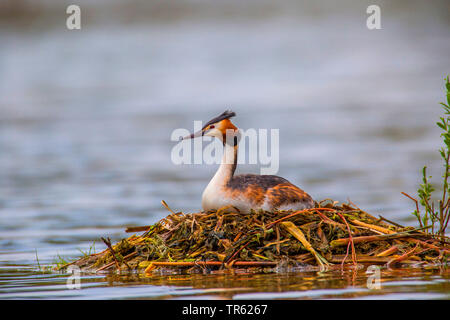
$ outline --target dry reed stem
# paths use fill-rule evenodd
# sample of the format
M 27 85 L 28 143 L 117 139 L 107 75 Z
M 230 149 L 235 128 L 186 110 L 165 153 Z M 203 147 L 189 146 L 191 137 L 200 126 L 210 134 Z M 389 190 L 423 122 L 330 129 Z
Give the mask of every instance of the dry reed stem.
M 387 264 L 388 268 L 392 265 L 400 262 L 407 259 L 408 258 L 414 254 L 416 250 L 419 246 L 419 243 L 417 243 L 415 247 L 413 249 L 398 257 L 390 260 Z
M 356 219 L 350 219 L 350 222 L 360 226 L 365 227 L 371 230 L 375 230 L 380 232 L 384 234 L 392 234 L 396 232 L 382 227 L 366 223 L 363 222 Z
M 328 261 L 317 253 L 315 249 L 312 246 L 306 239 L 304 235 L 300 229 L 296 227 L 293 223 L 289 221 L 286 221 L 281 223 L 282 226 L 298 240 L 302 243 L 305 248 L 313 254 L 317 261 L 319 265 L 323 268 L 325 268 L 325 265 L 329 265 Z
M 311 209 L 306 209 L 298 211 L 286 216 L 271 223 L 266 226 L 267 229 L 269 229 L 274 225 L 285 220 L 297 215 L 308 212 L 311 212 L 319 210 L 324 211 L 335 211 L 337 210 L 326 208 L 309 208 Z
M 388 256 L 398 251 L 398 249 L 399 249 L 397 245 L 395 245 L 386 250 L 376 255 L 378 257 L 383 257 Z

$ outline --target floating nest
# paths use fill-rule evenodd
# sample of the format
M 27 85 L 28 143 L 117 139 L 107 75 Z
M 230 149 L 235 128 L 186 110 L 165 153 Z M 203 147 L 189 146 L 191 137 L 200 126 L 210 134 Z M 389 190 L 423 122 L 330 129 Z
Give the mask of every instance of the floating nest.
M 330 200 L 322 200 L 313 208 L 299 211 L 257 212 L 250 214 L 241 214 L 228 207 L 213 211 L 185 214 L 181 212 L 174 212 L 163 202 L 172 213 L 152 226 L 128 228 L 126 232 L 145 232 L 139 236 L 135 234 L 112 245 L 109 239 L 102 238 L 107 247 L 104 251 L 87 256 L 58 268 L 64 269 L 71 265 L 76 265 L 86 272 L 92 272 L 126 270 L 144 272 L 149 275 L 156 270 L 171 270 L 189 272 L 236 269 L 249 269 L 267 272 L 280 270 L 284 267 L 314 267 L 322 269 L 343 268 L 362 264 L 397 265 L 445 265 L 450 252 L 450 243 L 447 238 L 438 238 L 430 234 L 423 228 L 405 227 L 381 217 L 377 218 L 362 210 L 351 203 L 342 205 Z

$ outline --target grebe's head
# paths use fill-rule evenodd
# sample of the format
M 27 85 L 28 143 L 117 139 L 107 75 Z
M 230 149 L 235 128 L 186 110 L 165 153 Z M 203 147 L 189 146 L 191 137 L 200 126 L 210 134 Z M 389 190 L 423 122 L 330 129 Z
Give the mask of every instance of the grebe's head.
M 181 139 L 183 140 L 188 139 L 192 139 L 198 137 L 205 136 L 209 136 L 214 137 L 219 139 L 223 142 L 227 141 L 227 137 L 229 138 L 233 138 L 233 141 L 236 141 L 235 136 L 238 140 L 240 135 L 238 128 L 231 122 L 230 118 L 236 115 L 233 111 L 227 110 L 220 115 L 212 119 L 205 124 L 202 129 Z

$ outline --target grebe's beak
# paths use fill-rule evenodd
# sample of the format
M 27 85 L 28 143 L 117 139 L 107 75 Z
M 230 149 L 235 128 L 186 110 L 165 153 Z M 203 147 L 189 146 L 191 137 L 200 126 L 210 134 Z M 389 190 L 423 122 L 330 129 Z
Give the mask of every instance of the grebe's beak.
M 220 115 L 207 122 L 202 129 L 196 132 L 181 138 L 180 137 L 180 141 L 183 140 L 193 139 L 195 138 L 205 136 L 203 135 L 209 136 L 213 136 L 217 137 L 222 135 L 222 133 L 216 128 L 215 127 L 216 124 L 221 123 L 221 121 L 228 119 L 235 116 L 235 113 L 229 110 L 227 110 Z M 234 127 L 232 124 L 231 125 Z
M 205 131 L 203 129 L 201 130 L 200 130 L 196 132 L 181 138 L 180 137 L 180 141 L 183 140 L 193 139 L 199 137 L 203 136 Z

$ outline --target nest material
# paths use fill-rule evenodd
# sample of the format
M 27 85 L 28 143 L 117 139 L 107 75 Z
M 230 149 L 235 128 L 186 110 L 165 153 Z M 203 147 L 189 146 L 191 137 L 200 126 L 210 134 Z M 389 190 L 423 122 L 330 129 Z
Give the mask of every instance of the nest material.
M 376 218 L 358 208 L 353 204 L 339 204 L 325 199 L 313 208 L 300 211 L 256 212 L 249 214 L 241 214 L 227 207 L 214 211 L 187 214 L 174 212 L 152 226 L 129 228 L 131 232 L 146 230 L 142 235 L 134 235 L 112 246 L 109 240 L 102 239 L 108 247 L 102 252 L 84 257 L 72 263 L 89 272 L 98 272 L 104 270 L 144 270 L 148 274 L 159 268 L 194 271 L 199 269 L 260 268 L 275 268 L 288 265 L 295 266 L 316 266 L 324 268 L 342 267 L 346 265 L 369 264 L 393 265 L 400 264 L 443 264 L 450 253 L 450 246 L 446 239 L 437 239 L 419 229 L 401 226 L 384 218 Z

